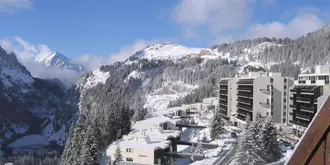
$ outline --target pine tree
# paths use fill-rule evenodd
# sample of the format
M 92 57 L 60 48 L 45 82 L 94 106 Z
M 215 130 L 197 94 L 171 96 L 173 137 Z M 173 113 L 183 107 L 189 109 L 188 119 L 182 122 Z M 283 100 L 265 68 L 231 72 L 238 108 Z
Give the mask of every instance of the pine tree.
M 219 112 L 216 112 L 214 116 L 213 117 L 211 124 L 210 136 L 213 140 L 221 137 L 221 135 L 225 133 L 225 132 L 224 126 L 225 124 L 222 117 Z
M 123 157 L 121 153 L 120 147 L 118 146 L 117 146 L 114 156 L 115 159 L 113 164 L 115 165 L 119 165 L 122 160 L 123 162 Z
M 257 154 L 255 150 L 257 147 L 257 146 L 254 141 L 253 130 L 252 132 L 253 125 L 251 122 L 250 118 L 248 115 L 246 118 L 246 123 L 244 127 L 244 135 L 241 141 L 240 141 L 242 149 L 242 150 L 239 156 L 239 159 L 242 165 L 259 165 L 264 164 L 264 162 L 262 158 Z
M 195 154 L 203 154 L 201 153 L 205 150 L 202 145 L 201 142 L 198 142 L 196 147 L 194 151 Z
M 255 145 L 255 154 L 256 152 L 259 156 L 263 157 L 264 153 L 262 149 L 263 149 L 262 133 L 264 121 L 260 113 L 257 113 L 256 115 L 255 122 L 251 123 L 252 138 L 253 142 Z
M 96 165 L 100 163 L 100 154 L 99 150 L 100 146 L 100 139 L 98 138 L 100 135 L 99 130 L 98 132 L 98 127 L 96 124 L 97 122 L 94 123 L 89 125 L 86 132 L 85 138 L 83 143 L 83 147 L 81 155 L 81 161 L 83 165 Z
M 278 161 L 282 156 L 282 154 L 280 150 L 278 141 L 277 140 L 277 131 L 272 121 L 272 119 L 270 115 L 266 120 L 263 129 L 262 134 L 263 146 L 263 150 L 265 153 L 265 160 L 270 163 L 273 162 Z

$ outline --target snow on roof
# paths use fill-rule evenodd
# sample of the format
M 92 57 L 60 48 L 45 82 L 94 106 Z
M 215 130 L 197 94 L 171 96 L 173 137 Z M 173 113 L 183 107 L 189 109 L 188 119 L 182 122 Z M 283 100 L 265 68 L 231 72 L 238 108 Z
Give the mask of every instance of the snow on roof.
M 141 130 L 133 131 L 127 136 L 130 137 L 141 135 L 146 135 L 152 138 L 153 139 L 161 139 L 165 140 L 171 137 L 178 137 L 180 135 L 180 131 L 172 130 L 164 130 L 161 128 L 148 128 L 150 129 L 145 129 Z
M 168 147 L 170 143 L 170 141 L 166 141 L 154 139 L 147 135 L 138 135 L 140 136 L 130 137 L 129 139 L 117 141 L 112 145 L 120 146 L 122 148 L 141 148 L 156 149 L 161 148 L 163 149 Z
M 166 123 L 166 122 L 170 122 L 175 124 L 177 122 L 182 120 L 180 119 L 171 119 L 162 115 L 163 116 L 156 116 L 149 118 L 146 119 L 141 121 L 136 122 L 134 126 L 133 124 L 133 128 L 134 128 L 144 125 L 149 125 L 150 127 L 150 128 L 155 126 L 159 126 L 159 124 Z

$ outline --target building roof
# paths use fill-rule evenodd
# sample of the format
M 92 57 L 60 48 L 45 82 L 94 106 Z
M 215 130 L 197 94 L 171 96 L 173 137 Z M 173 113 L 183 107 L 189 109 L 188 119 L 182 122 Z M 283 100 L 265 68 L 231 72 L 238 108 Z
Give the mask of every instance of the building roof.
M 140 135 L 138 136 L 132 137 L 128 139 L 124 140 L 119 140 L 113 143 L 112 145 L 118 146 L 121 148 L 142 148 L 155 149 L 153 150 L 160 148 L 164 149 L 168 147 L 170 143 L 170 141 L 158 140 L 148 137 L 150 136 L 144 135 Z
M 180 131 L 172 130 L 164 130 L 161 128 L 150 128 L 148 129 L 133 131 L 127 136 L 135 136 L 142 135 L 146 135 L 152 138 L 153 139 L 161 139 L 165 140 L 171 137 L 178 137 L 180 135 Z

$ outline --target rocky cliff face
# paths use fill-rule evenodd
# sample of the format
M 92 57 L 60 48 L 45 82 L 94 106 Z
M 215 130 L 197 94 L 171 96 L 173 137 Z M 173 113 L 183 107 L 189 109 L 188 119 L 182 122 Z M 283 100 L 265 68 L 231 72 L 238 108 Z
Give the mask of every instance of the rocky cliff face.
M 28 70 L 17 61 L 15 54 L 9 54 L 0 47 L 0 142 L 3 148 L 16 139 L 26 135 L 39 134 L 47 140 L 55 140 L 59 145 L 63 145 L 65 143 L 66 133 L 70 124 L 72 114 L 63 99 L 65 98 L 66 93 L 63 84 L 57 80 L 45 80 L 32 77 Z

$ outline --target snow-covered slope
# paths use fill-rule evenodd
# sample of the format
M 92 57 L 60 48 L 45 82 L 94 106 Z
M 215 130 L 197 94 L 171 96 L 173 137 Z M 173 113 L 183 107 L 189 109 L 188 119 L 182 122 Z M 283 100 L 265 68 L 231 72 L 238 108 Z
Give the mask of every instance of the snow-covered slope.
M 178 60 L 188 56 L 195 56 L 212 55 L 216 56 L 212 51 L 211 49 L 205 48 L 194 48 L 186 47 L 181 45 L 173 44 L 156 44 L 148 46 L 147 47 L 137 52 L 133 55 L 134 58 L 143 59 L 150 59 L 148 60 L 155 59 L 160 59 L 164 60 L 169 59 L 174 60 Z
M 233 54 L 228 52 L 220 51 L 217 49 L 213 51 L 218 52 L 220 57 L 223 58 L 227 59 L 230 61 L 235 61 L 240 67 L 238 70 L 239 73 L 242 73 L 244 71 L 249 70 L 249 68 L 264 68 L 264 69 L 268 68 L 272 65 L 276 64 L 278 63 L 268 63 L 266 64 L 262 62 L 259 58 L 260 54 L 261 56 L 263 52 L 266 48 L 273 47 L 279 47 L 283 44 L 279 44 L 270 42 L 263 42 L 251 47 L 246 47 L 241 50 L 240 49 L 241 54 Z

